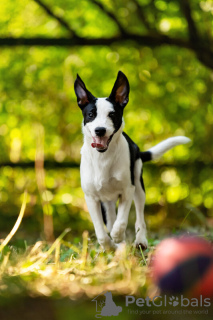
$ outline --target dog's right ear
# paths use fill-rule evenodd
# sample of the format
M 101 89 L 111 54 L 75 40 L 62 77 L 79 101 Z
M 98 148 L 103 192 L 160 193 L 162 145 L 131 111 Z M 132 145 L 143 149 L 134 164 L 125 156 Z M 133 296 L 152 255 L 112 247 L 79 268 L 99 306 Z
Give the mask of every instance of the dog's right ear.
M 111 93 L 109 97 L 109 99 L 117 103 L 122 108 L 124 108 L 128 102 L 129 100 L 129 94 L 130 88 L 129 83 L 127 78 L 123 72 L 119 71 L 114 85 Z
M 77 73 L 77 77 L 75 81 L 74 86 L 75 93 L 77 97 L 77 101 L 80 108 L 82 109 L 90 102 L 94 101 L 96 99 L 87 89 L 84 83 L 78 74 Z

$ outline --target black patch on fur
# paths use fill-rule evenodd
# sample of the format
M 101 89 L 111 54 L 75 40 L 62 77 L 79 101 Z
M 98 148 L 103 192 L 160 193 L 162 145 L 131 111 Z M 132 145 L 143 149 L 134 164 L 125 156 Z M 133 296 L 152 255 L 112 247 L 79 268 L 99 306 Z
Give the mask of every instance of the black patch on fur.
M 106 225 L 107 223 L 106 210 L 104 206 L 103 202 L 99 202 L 101 203 L 101 210 L 104 224 Z
M 109 117 L 113 123 L 114 129 L 114 133 L 118 131 L 122 124 L 123 110 L 117 103 L 113 102 L 110 98 L 106 98 L 106 100 L 110 102 L 113 106 L 114 110 L 114 112 L 111 111 L 108 116 L 109 116 Z
M 90 102 L 87 106 L 83 108 L 82 112 L 84 119 L 84 125 L 86 125 L 86 123 L 91 122 L 96 118 L 97 114 L 96 99 L 92 102 Z
M 140 152 L 140 156 L 142 160 L 142 162 L 146 162 L 152 160 L 152 153 L 149 151 L 145 151 L 147 152 Z
M 142 175 L 143 175 L 143 169 L 141 172 L 140 181 L 142 188 L 144 191 L 145 193 L 145 187 Z
M 129 145 L 130 157 L 130 164 L 131 180 L 132 185 L 134 185 L 134 171 L 135 161 L 140 158 L 140 152 L 139 148 L 130 138 L 125 132 L 122 132 L 123 135 L 127 141 L 128 145 Z
M 143 162 L 141 155 L 142 154 L 150 153 L 151 156 L 151 153 L 149 152 L 140 152 L 140 150 L 139 148 L 124 131 L 122 134 L 124 134 L 123 135 L 127 141 L 129 146 L 130 156 L 130 163 L 131 181 L 133 186 L 134 184 L 134 171 L 135 161 L 139 159 L 140 158 L 141 158 Z M 143 178 L 142 179 L 143 170 L 141 170 L 140 182 L 143 190 L 144 190 L 145 193 L 145 188 Z M 149 160 L 144 160 L 147 161 Z

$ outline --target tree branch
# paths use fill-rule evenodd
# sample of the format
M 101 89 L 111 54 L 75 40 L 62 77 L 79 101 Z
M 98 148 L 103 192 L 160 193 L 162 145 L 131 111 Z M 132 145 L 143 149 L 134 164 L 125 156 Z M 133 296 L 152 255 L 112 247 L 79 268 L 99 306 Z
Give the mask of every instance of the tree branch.
M 181 0 L 180 3 L 180 7 L 186 19 L 188 25 L 189 37 L 192 43 L 195 41 L 195 42 L 199 41 L 199 36 L 197 28 L 192 17 L 192 14 L 190 5 L 188 0 Z
M 38 0 L 32 0 L 35 2 L 41 7 L 44 9 L 47 14 L 59 22 L 59 24 L 68 30 L 71 35 L 76 37 L 76 36 L 75 32 L 71 29 L 70 25 L 61 17 L 56 14 L 44 3 L 42 2 L 44 1 Z
M 44 163 L 44 168 L 47 169 L 55 169 L 74 168 L 79 168 L 80 164 L 72 161 L 68 162 L 58 162 L 49 160 L 45 160 Z M 16 163 L 10 162 L 4 162 L 0 163 L 0 168 L 3 167 L 8 166 L 14 168 L 20 168 L 24 169 L 31 168 L 35 168 L 35 163 L 34 161 L 31 161 L 27 162 L 20 162 Z
M 201 39 L 197 28 L 193 18 L 192 15 L 191 8 L 189 0 L 181 0 L 180 3 L 180 7 L 187 22 L 189 35 L 189 40 L 191 44 L 191 47 L 195 52 L 199 61 L 208 67 L 212 68 L 213 70 L 213 52 L 210 45 L 209 40 L 205 41 L 203 40 L 205 39 Z
M 114 16 L 114 13 L 110 12 L 108 9 L 103 6 L 103 4 L 95 0 L 90 0 L 91 2 L 92 3 L 99 7 L 101 10 L 102 11 L 110 18 L 115 22 L 121 34 L 124 35 L 126 34 L 126 31 L 118 20 L 115 14 Z
M 151 32 L 145 35 L 133 34 L 128 33 L 119 22 L 115 14 L 111 12 L 102 5 L 102 3 L 96 0 L 89 0 L 96 5 L 116 23 L 120 31 L 120 35 L 109 38 L 88 38 L 77 36 L 66 21 L 52 12 L 52 10 L 42 2 L 44 0 L 33 0 L 37 3 L 52 17 L 54 18 L 69 31 L 72 37 L 62 37 L 58 38 L 50 37 L 21 37 L 17 38 L 13 37 L 4 37 L 0 38 L 0 46 L 7 46 L 11 47 L 16 46 L 55 46 L 64 47 L 87 46 L 108 46 L 115 44 L 129 45 L 129 43 L 141 46 L 148 46 L 153 48 L 160 46 L 175 46 L 192 50 L 196 55 L 200 62 L 208 68 L 213 69 L 213 52 L 212 47 L 209 42 L 199 36 L 196 26 L 192 17 L 190 5 L 188 0 L 181 0 L 181 7 L 188 24 L 189 34 L 190 35 L 188 40 L 172 37 L 162 34 L 154 29 L 155 32 Z M 151 27 L 144 14 L 143 10 L 138 10 L 140 15 L 141 20 L 144 24 L 150 30 Z M 133 0 L 138 9 L 141 7 L 137 0 Z
M 61 169 L 78 168 L 80 167 L 80 163 L 72 161 L 57 162 L 54 160 L 45 160 L 44 163 L 44 169 Z M 210 163 L 205 163 L 201 161 L 196 161 L 192 163 L 190 162 L 184 163 L 186 162 L 175 162 L 175 167 L 186 169 L 195 168 L 199 169 L 208 166 L 209 168 L 213 168 L 213 164 L 209 162 Z M 34 161 L 24 162 L 20 162 L 14 163 L 9 161 L 7 162 L 1 162 L 0 164 L 0 168 L 3 167 L 8 166 L 12 168 L 19 168 L 26 169 L 35 168 L 35 163 Z M 153 170 L 159 170 L 159 167 L 163 167 L 161 168 L 167 167 L 169 168 L 174 166 L 173 164 L 161 163 L 158 164 L 149 162 L 145 165 Z
M 120 36 L 108 38 L 86 38 L 82 37 L 74 38 L 59 37 L 61 38 L 43 37 L 31 37 L 33 38 L 21 37 L 17 38 L 13 37 L 8 37 L 0 38 L 0 46 L 60 46 L 64 47 L 85 46 L 101 46 L 106 45 L 108 46 L 115 43 L 121 43 L 125 44 L 130 41 L 134 44 L 134 42 L 140 45 L 154 47 L 166 45 L 177 46 L 184 48 L 191 49 L 191 44 L 184 40 L 177 38 L 172 38 L 168 36 L 164 35 L 143 35 L 127 34 L 124 36 Z
M 179 38 L 174 38 L 158 33 L 156 34 L 143 35 L 131 34 L 127 34 L 109 38 L 94 38 L 74 37 L 70 38 L 62 37 L 58 38 L 44 37 L 35 37 L 31 38 L 23 37 L 16 38 L 14 37 L 10 37 L 0 38 L 0 46 L 11 46 L 9 47 L 18 46 L 57 46 L 61 47 L 90 46 L 109 46 L 113 44 L 118 44 L 129 45 L 129 43 L 138 45 L 143 46 L 148 46 L 153 48 L 166 45 L 175 46 L 192 50 L 197 56 L 200 61 L 208 68 L 213 69 L 213 52 L 210 46 L 207 46 L 204 41 L 202 42 L 192 42 L 188 40 L 184 40 Z
M 143 7 L 139 4 L 137 0 L 132 0 L 135 5 L 137 9 L 137 13 L 139 18 L 140 18 L 141 22 L 143 23 L 147 30 L 152 31 L 156 30 L 150 25 L 150 24 L 145 14 L 144 13 Z

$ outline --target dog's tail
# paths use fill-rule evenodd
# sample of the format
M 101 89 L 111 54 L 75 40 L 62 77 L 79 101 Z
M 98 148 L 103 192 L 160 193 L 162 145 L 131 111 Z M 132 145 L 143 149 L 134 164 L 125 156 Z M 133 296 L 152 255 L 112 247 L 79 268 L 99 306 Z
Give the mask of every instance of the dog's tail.
M 146 161 L 154 160 L 160 157 L 166 152 L 174 147 L 178 145 L 189 143 L 191 140 L 188 138 L 184 136 L 179 136 L 175 137 L 169 138 L 161 142 L 147 151 L 143 152 L 140 152 L 140 156 L 143 162 L 148 162 Z

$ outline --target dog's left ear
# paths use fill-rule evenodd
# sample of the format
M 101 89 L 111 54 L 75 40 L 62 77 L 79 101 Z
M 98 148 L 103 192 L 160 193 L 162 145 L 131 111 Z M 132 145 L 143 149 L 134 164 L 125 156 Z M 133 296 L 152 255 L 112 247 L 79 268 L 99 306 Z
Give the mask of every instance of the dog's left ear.
M 117 103 L 123 108 L 125 107 L 129 100 L 129 89 L 130 91 L 129 83 L 127 78 L 123 72 L 119 71 L 114 85 L 111 93 L 109 97 L 109 100 L 111 100 Z
M 96 99 L 87 89 L 84 83 L 78 74 L 77 73 L 77 77 L 75 81 L 74 86 L 75 93 L 77 97 L 77 101 L 80 108 L 83 110 L 84 107 L 90 102 L 91 102 Z

